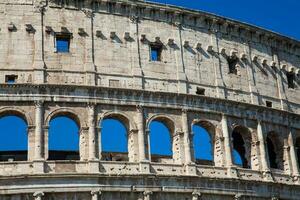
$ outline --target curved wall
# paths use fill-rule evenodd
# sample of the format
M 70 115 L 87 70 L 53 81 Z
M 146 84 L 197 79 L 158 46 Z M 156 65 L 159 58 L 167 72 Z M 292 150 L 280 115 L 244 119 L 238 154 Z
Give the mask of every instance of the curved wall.
M 15 115 L 24 118 L 28 126 L 28 158 L 24 161 L 11 161 L 0 162 L 0 199 L 111 199 L 115 200 L 132 199 L 186 199 L 190 200 L 207 199 L 298 199 L 300 195 L 299 157 L 298 152 L 300 134 L 300 93 L 299 86 L 300 42 L 252 26 L 200 12 L 138 1 L 43 0 L 16 0 L 0 2 L 0 71 L 0 116 Z M 48 160 L 48 133 L 50 120 L 58 116 L 71 117 L 79 125 L 79 160 Z M 102 151 L 100 122 L 107 117 L 121 120 L 127 129 L 128 148 L 127 161 L 106 161 L 102 158 L 110 157 Z M 153 120 L 163 121 L 170 130 L 173 155 L 156 163 L 149 152 L 149 123 Z M 207 165 L 195 161 L 192 128 L 197 123 L 209 131 L 213 145 L 213 161 Z M 232 153 L 234 146 L 232 138 L 232 132 L 240 133 L 244 141 L 246 166 L 234 165 Z M 59 34 L 71 35 L 69 53 L 58 53 L 56 47 L 56 39 Z M 150 61 L 150 48 L 153 44 L 162 47 L 161 61 Z M 268 140 L 274 142 L 276 170 L 270 163 Z M 288 87 L 287 73 L 294 76 L 293 88 Z M 235 59 L 234 73 L 230 73 L 228 59 Z M 272 102 L 272 108 L 266 107 L 266 101 Z

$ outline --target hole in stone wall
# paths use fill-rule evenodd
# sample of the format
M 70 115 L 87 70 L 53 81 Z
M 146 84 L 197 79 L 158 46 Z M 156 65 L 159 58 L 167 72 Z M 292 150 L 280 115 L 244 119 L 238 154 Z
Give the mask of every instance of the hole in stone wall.
M 171 133 L 169 129 L 163 122 L 159 121 L 152 121 L 150 125 L 150 141 L 151 161 L 154 162 L 162 162 L 165 160 L 163 159 L 168 159 L 172 158 L 173 153 L 172 150 L 172 146 Z
M 150 55 L 151 61 L 161 61 L 162 57 L 161 55 L 162 53 L 162 45 L 160 44 L 153 43 L 155 44 L 150 44 Z
M 16 83 L 18 76 L 16 75 L 6 75 L 5 78 L 5 82 L 9 84 L 13 84 Z
M 232 74 L 237 74 L 237 68 L 238 58 L 235 56 L 228 56 L 227 59 L 228 64 L 229 68 L 229 73 Z
M 194 155 L 196 164 L 213 165 L 213 147 L 210 133 L 203 127 L 200 125 L 197 124 L 192 126 L 193 138 Z
M 108 118 L 103 120 L 101 126 L 99 127 L 102 127 L 101 132 L 102 160 L 111 161 L 128 161 L 128 144 L 127 129 L 126 127 L 120 120 L 112 118 Z
M 57 33 L 55 34 L 56 44 L 56 52 L 59 53 L 68 53 L 70 48 L 70 46 L 71 34 L 67 33 Z
M 269 163 L 271 168 L 278 169 L 277 157 L 275 149 L 274 144 L 271 138 L 268 136 L 266 140 L 267 144 L 268 155 L 269 159 Z
M 288 88 L 290 88 L 294 89 L 295 87 L 294 81 L 295 77 L 294 73 L 292 72 L 287 72 L 286 74 L 288 86 Z
M 266 101 L 266 106 L 270 108 L 272 108 L 272 102 L 270 101 Z
M 205 95 L 205 89 L 200 87 L 197 87 L 196 92 L 197 95 Z
M 80 159 L 79 154 L 79 127 L 76 122 L 72 119 L 68 117 L 62 116 L 58 116 L 51 120 L 50 122 L 48 138 L 49 152 L 48 160 L 78 160 Z
M 2 140 L 0 140 L 0 161 L 26 161 L 27 159 L 28 140 L 27 135 L 27 123 L 20 117 L 13 115 L 9 115 L 1 117 L 0 122 L 0 133 Z

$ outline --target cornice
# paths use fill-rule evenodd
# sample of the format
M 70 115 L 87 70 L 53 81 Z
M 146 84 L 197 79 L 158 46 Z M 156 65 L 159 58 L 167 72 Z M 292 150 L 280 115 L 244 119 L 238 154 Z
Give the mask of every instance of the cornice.
M 54 0 L 50 0 L 50 7 L 62 8 L 63 7 L 71 9 L 83 9 L 82 7 L 93 10 L 93 12 L 101 12 L 126 16 L 138 16 L 144 19 L 158 20 L 158 21 L 162 20 L 160 14 L 166 14 L 171 17 L 169 22 L 176 24 L 180 23 L 183 27 L 192 25 L 186 22 L 191 21 L 200 22 L 205 25 L 205 28 L 213 32 L 220 32 L 224 31 L 231 34 L 234 33 L 239 36 L 244 35 L 248 40 L 252 40 L 252 37 L 256 37 L 260 42 L 264 42 L 269 45 L 277 45 L 293 51 L 298 51 L 300 55 L 300 41 L 260 27 L 243 22 L 224 17 L 214 14 L 198 10 L 196 10 L 153 2 L 138 0 L 84 0 L 80 5 L 75 4 L 69 7 L 59 1 Z M 149 13 L 159 13 L 159 16 L 145 16 Z

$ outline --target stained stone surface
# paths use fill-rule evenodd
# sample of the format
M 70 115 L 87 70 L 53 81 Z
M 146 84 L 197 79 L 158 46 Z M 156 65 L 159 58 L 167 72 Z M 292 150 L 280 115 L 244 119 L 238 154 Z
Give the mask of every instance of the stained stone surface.
M 22 117 L 28 125 L 28 161 L 14 161 L 0 162 L 0 200 L 97 200 L 171 200 L 250 199 L 254 200 L 277 199 L 300 199 L 300 180 L 297 151 L 300 134 L 300 42 L 256 27 L 201 12 L 133 0 L 1 0 L 0 5 L 0 116 L 15 115 Z M 48 160 L 48 133 L 50 120 L 58 116 L 69 116 L 79 125 L 80 159 L 63 161 Z M 105 152 L 101 152 L 101 121 L 107 118 L 119 119 L 127 127 L 128 155 L 114 154 L 115 158 L 127 159 L 122 161 L 104 161 Z M 158 163 L 149 153 L 149 125 L 154 120 L 163 122 L 170 129 L 173 157 L 161 159 Z M 212 141 L 213 162 L 198 164 L 194 157 L 193 135 L 191 128 L 196 123 L 209 131 Z M 232 131 L 240 130 L 243 139 L 248 169 L 232 163 Z M 60 34 L 70 34 L 69 53 L 61 53 L 56 51 L 56 37 Z M 268 136 L 275 145 L 277 169 L 271 169 L 266 142 Z M 161 49 L 161 61 L 151 61 L 151 45 L 158 45 Z M 229 73 L 229 59 L 235 59 L 233 73 Z M 266 106 L 267 101 L 272 104 L 272 108 Z

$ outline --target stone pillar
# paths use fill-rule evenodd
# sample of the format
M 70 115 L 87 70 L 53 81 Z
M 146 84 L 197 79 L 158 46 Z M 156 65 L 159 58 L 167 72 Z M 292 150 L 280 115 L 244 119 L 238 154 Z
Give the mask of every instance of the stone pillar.
M 147 151 L 148 154 L 149 162 L 151 162 L 151 152 L 150 137 L 150 130 L 148 129 L 146 129 L 146 133 L 148 144 L 148 153 Z
M 139 151 L 138 149 L 139 155 L 139 161 L 141 162 L 146 160 L 145 149 L 145 143 L 144 120 L 144 112 L 142 107 L 141 106 L 137 106 L 137 119 L 138 137 L 138 145 Z
M 265 179 L 271 181 L 272 181 L 272 178 L 269 167 L 267 157 L 265 143 L 265 139 L 263 135 L 263 130 L 260 119 L 259 121 L 258 119 L 257 130 L 257 135 L 259 144 L 260 160 L 261 166 L 261 170 Z
M 184 52 L 183 49 L 184 49 L 183 45 L 182 36 L 182 26 L 181 22 L 175 22 L 174 27 L 178 28 L 178 32 L 180 43 L 180 47 L 179 45 L 180 51 L 180 55 L 177 54 L 175 50 L 175 53 L 176 57 L 180 58 L 180 59 L 179 63 L 178 60 L 176 63 L 177 71 L 177 92 L 180 93 L 188 93 L 187 81 L 187 77 L 185 71 L 185 67 L 184 54 L 183 56 Z
M 263 172 L 270 171 L 269 166 L 268 168 L 268 163 L 266 154 L 265 141 L 263 134 L 263 130 L 262 128 L 261 121 L 258 121 L 257 128 L 257 134 L 259 145 L 260 159 L 261 165 L 261 169 Z
M 199 191 L 194 191 L 192 194 L 192 200 L 200 200 L 202 195 Z
M 84 64 L 85 74 L 85 84 L 88 85 L 96 85 L 96 68 L 94 62 L 94 32 L 93 30 L 94 26 L 93 27 L 94 21 L 93 23 L 94 18 L 94 14 L 92 11 L 84 9 L 83 11 L 88 19 L 90 20 L 90 23 L 85 23 L 86 29 L 85 28 L 86 33 L 82 33 L 84 34 L 80 35 L 81 39 L 79 40 L 84 40 L 85 42 L 86 48 L 84 49 L 85 53 L 85 60 Z M 88 38 L 87 35 L 90 35 Z
M 89 160 L 96 160 L 98 159 L 97 146 L 98 145 L 97 142 L 98 141 L 97 138 L 95 124 L 95 107 L 93 104 L 89 104 L 88 107 L 88 120 L 89 132 L 88 130 L 89 136 Z
M 226 115 L 222 115 L 222 129 L 224 140 L 225 159 L 226 161 L 226 167 L 232 167 L 233 163 L 232 160 L 231 145 L 231 141 L 230 137 L 231 138 L 229 134 L 228 127 L 227 117 Z
M 43 102 L 41 101 L 36 101 L 35 104 L 35 137 L 34 160 L 44 160 L 44 153 L 43 146 L 44 148 L 43 131 L 43 117 L 44 113 Z
M 98 149 L 98 157 L 100 161 L 102 157 L 102 139 L 101 132 L 102 128 L 100 126 L 98 129 L 97 127 L 98 139 L 98 146 L 99 144 Z
M 297 156 L 294 144 L 293 135 L 292 131 L 290 128 L 289 130 L 288 143 L 290 147 L 290 151 L 291 165 L 291 172 L 292 176 L 297 177 L 299 177 L 300 176 L 299 172 L 299 168 L 297 160 Z
M 44 195 L 45 194 L 41 191 L 37 191 L 39 192 L 36 192 L 33 194 L 34 200 L 42 200 L 42 198 Z
M 144 200 L 151 200 L 151 195 L 154 193 L 151 191 L 144 191 L 143 196 L 144 196 Z
M 190 141 L 190 137 L 189 126 L 188 119 L 187 110 L 183 109 L 185 110 L 182 110 L 182 124 L 184 143 L 185 160 L 185 164 L 190 164 L 191 162 L 191 154 Z
M 46 3 L 46 1 L 37 0 L 33 1 L 33 2 L 35 10 L 34 14 L 36 18 L 40 18 L 41 19 L 41 23 L 39 25 L 35 24 L 33 24 L 35 30 L 32 32 L 27 34 L 31 36 L 34 44 L 34 53 L 33 58 L 34 56 L 33 65 L 33 80 L 32 82 L 35 84 L 41 84 L 45 83 L 45 78 L 46 74 L 45 71 L 44 52 L 44 46 L 45 34 L 44 25 L 45 27 L 44 20 L 44 15 Z
M 91 200 L 98 200 L 102 193 L 100 190 L 95 190 L 91 191 Z

